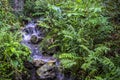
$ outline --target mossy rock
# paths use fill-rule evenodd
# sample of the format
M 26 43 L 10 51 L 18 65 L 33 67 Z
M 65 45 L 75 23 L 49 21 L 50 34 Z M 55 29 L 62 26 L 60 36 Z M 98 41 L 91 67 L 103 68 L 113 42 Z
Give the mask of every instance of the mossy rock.
M 32 42 L 30 43 L 37 44 L 38 42 L 39 41 L 37 36 L 36 35 L 32 35 L 30 41 Z
M 49 62 L 51 63 L 47 63 L 42 66 L 39 68 L 38 68 L 36 72 L 38 76 L 42 79 L 50 78 L 54 78 L 56 74 L 55 71 L 55 66 L 54 62 Z

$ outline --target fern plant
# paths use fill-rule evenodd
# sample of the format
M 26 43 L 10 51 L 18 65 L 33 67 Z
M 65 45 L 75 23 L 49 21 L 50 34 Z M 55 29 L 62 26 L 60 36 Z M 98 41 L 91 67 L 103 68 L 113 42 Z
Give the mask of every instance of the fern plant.
M 44 48 L 48 50 L 48 51 L 52 49 L 52 48 L 56 48 L 58 52 L 54 51 L 53 53 L 60 59 L 61 64 L 64 68 L 64 71 L 68 71 L 69 72 L 77 78 L 76 80 L 111 80 L 115 80 L 120 79 L 119 76 L 119 61 L 117 57 L 115 56 L 120 56 L 118 53 L 119 51 L 118 46 L 119 40 L 120 39 L 118 35 L 119 34 L 118 25 L 116 29 L 115 27 L 116 26 L 109 21 L 109 16 L 106 16 L 107 13 L 105 12 L 109 11 L 106 7 L 103 2 L 105 1 L 101 0 L 95 0 L 97 1 L 91 0 L 74 0 L 76 1 L 70 0 L 42 0 L 36 0 L 34 4 L 33 11 L 35 11 L 36 12 L 31 12 L 32 16 L 36 17 L 40 16 L 39 17 L 43 16 L 45 18 L 38 24 L 44 27 L 46 31 L 46 36 L 42 43 L 42 48 Z M 116 38 L 112 38 L 117 34 L 117 38 L 118 42 L 114 41 Z M 115 33 L 115 35 L 111 35 L 111 34 Z M 112 55 L 112 52 L 114 52 L 114 55 Z
M 26 47 L 20 44 L 21 37 L 19 32 L 20 24 L 19 22 L 14 15 L 10 11 L 11 9 L 7 0 L 1 0 L 0 3 L 0 33 L 1 31 L 0 38 L 0 80 L 13 80 L 11 79 L 17 80 L 22 78 L 21 74 L 23 73 L 21 72 L 25 72 L 23 64 L 23 61 L 28 59 L 30 57 L 28 57 L 30 52 Z

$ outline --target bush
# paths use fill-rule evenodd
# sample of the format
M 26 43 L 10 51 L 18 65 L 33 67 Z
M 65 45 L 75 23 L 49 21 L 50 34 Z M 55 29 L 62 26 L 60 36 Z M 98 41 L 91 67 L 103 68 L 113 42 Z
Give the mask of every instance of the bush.
M 1 0 L 0 3 L 0 33 L 1 31 L 0 38 L 0 80 L 10 80 L 12 79 L 17 80 L 21 78 L 22 71 L 23 72 L 25 72 L 23 64 L 23 61 L 27 59 L 30 52 L 29 51 L 26 47 L 21 45 L 20 43 L 21 39 L 20 32 L 19 33 L 20 24 L 19 22 L 15 17 L 10 11 L 11 9 L 9 5 L 7 0 Z

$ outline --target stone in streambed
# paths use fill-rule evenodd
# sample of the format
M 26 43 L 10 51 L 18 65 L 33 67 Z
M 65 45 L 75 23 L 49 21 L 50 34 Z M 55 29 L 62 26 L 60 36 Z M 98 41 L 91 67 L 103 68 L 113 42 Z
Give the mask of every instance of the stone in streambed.
M 39 58 L 34 58 L 33 61 L 34 66 L 39 67 L 40 67 L 45 64 L 47 63 L 51 64 L 55 64 L 56 63 L 56 59 L 51 57 L 37 57 Z
M 41 79 L 51 79 L 55 77 L 56 76 L 56 72 L 55 74 L 56 70 L 55 72 L 56 68 L 56 63 L 55 65 L 56 61 L 55 59 L 51 59 L 47 61 L 43 59 L 37 59 L 39 60 L 34 60 L 34 64 L 37 68 L 36 72 L 37 74 L 40 78 Z
M 51 64 L 47 63 L 45 64 L 39 68 L 38 68 L 36 72 L 38 76 L 42 79 L 50 78 L 54 78 L 55 76 L 55 65 L 50 63 Z
M 32 43 L 37 44 L 38 42 L 39 41 L 37 36 L 36 35 L 32 35 L 30 40 L 31 42 Z
M 34 44 L 38 44 L 39 42 L 43 40 L 43 37 L 37 37 L 36 35 L 32 35 L 30 39 L 30 42 Z
M 35 67 L 40 67 L 40 66 L 45 64 L 45 62 L 41 60 L 34 60 L 34 61 L 33 63 Z

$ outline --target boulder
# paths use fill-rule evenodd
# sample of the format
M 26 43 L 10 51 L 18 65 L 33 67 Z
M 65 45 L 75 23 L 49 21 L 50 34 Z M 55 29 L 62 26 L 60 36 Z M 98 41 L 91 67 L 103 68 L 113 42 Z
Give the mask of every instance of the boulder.
M 37 74 L 40 79 L 51 79 L 55 78 L 56 74 L 56 66 L 57 68 L 56 63 L 56 59 L 51 57 L 41 57 L 37 58 L 34 58 L 33 63 L 33 65 L 37 68 L 36 71 Z
M 54 78 L 56 74 L 55 71 L 55 64 L 51 63 L 47 63 L 45 64 L 36 70 L 37 75 L 42 79 L 45 79 L 48 78 L 46 79 L 50 78 L 50 79 Z

